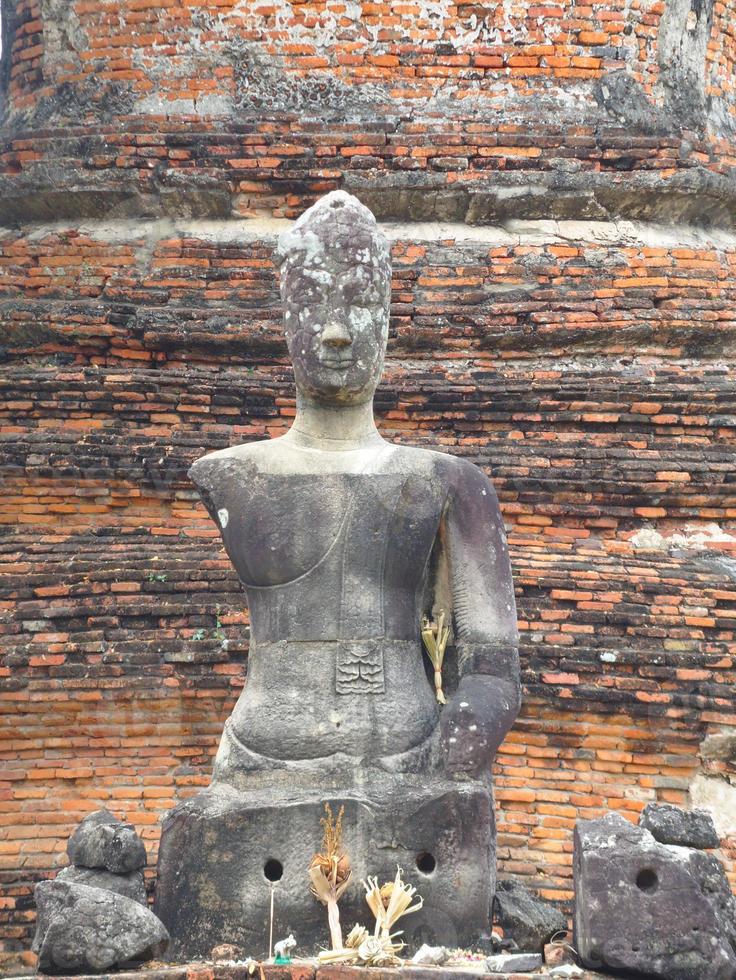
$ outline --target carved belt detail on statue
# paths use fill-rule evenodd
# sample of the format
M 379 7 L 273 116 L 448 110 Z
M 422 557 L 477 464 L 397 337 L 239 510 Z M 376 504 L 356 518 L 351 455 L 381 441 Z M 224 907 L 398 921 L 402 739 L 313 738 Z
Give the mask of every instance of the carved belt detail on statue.
M 366 639 L 364 640 L 341 640 L 338 649 L 336 663 L 336 693 L 340 695 L 360 695 L 383 694 L 385 690 L 383 647 L 383 640 Z

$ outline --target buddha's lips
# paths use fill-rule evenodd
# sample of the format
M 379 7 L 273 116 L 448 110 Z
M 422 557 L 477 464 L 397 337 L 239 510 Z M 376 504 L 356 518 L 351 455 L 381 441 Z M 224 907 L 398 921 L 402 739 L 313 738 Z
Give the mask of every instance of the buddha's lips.
M 332 369 L 344 369 L 350 367 L 355 363 L 353 358 L 348 359 L 324 359 L 320 360 L 320 364 L 324 367 Z

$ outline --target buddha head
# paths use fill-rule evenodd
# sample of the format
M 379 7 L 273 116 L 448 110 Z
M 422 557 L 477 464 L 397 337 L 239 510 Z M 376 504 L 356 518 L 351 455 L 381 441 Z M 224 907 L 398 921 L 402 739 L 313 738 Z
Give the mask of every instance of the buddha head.
M 354 197 L 341 190 L 326 195 L 304 213 L 292 227 L 279 238 L 277 254 L 281 274 L 280 285 L 287 343 L 294 370 L 297 388 L 302 396 L 319 403 L 338 406 L 363 403 L 371 399 L 381 377 L 388 333 L 391 280 L 390 248 L 372 213 Z

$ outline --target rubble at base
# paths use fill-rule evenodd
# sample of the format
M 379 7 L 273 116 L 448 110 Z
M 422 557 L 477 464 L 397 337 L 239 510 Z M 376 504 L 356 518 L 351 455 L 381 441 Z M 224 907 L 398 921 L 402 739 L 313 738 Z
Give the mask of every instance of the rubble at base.
M 48 975 L 56 971 L 67 974 L 98 973 L 134 962 L 142 962 L 162 956 L 169 945 L 169 935 L 163 924 L 147 906 L 143 873 L 147 858 L 145 845 L 132 826 L 121 821 L 105 809 L 89 814 L 79 825 L 69 840 L 67 850 L 72 864 L 60 871 L 55 880 L 38 882 L 34 892 L 38 913 L 32 950 L 38 955 L 38 971 Z
M 405 966 L 398 968 L 377 968 L 336 965 L 318 965 L 312 960 L 294 960 L 291 965 L 259 964 L 251 975 L 246 962 L 222 963 L 200 962 L 178 965 L 153 964 L 144 969 L 82 976 L 76 980 L 248 980 L 251 976 L 256 980 L 440 980 L 445 977 L 454 980 L 476 980 L 480 976 L 491 977 L 480 960 L 475 967 L 427 966 Z M 532 973 L 516 974 L 494 974 L 509 980 L 559 980 L 559 976 L 550 970 L 543 969 Z M 576 975 L 576 980 L 603 980 L 603 975 L 589 970 Z

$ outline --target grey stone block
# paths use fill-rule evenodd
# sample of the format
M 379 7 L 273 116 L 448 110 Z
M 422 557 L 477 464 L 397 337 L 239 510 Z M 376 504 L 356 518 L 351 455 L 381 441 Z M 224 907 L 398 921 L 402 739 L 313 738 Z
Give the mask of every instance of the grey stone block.
M 498 954 L 487 958 L 486 967 L 490 973 L 499 974 L 510 974 L 530 972 L 541 968 L 543 964 L 543 958 L 541 954 L 531 953 L 513 953 L 511 954 Z
M 649 803 L 639 819 L 639 826 L 649 831 L 659 843 L 678 845 L 701 849 L 718 848 L 720 841 L 713 820 L 708 812 L 700 809 L 686 810 L 670 804 Z
M 110 891 L 131 899 L 145 906 L 147 902 L 143 870 L 139 869 L 123 874 L 117 874 L 101 869 L 68 866 L 59 872 L 55 880 L 81 884 Z
M 102 869 L 118 874 L 122 874 L 139 869 L 145 866 L 147 858 L 144 844 L 132 826 L 123 823 L 106 810 L 100 810 L 91 814 L 82 821 L 67 844 L 67 852 L 71 863 L 78 867 Z
M 39 971 L 46 973 L 91 973 L 104 971 L 132 961 L 145 961 L 163 954 L 168 944 L 168 933 L 156 916 L 137 902 L 107 890 L 59 880 L 41 882 L 35 888 L 35 898 L 38 910 L 37 929 L 32 949 L 39 957 Z
M 598 820 L 577 822 L 574 857 L 575 909 L 574 944 L 585 966 L 594 969 L 635 973 L 661 980 L 733 980 L 736 974 L 736 906 L 723 867 L 715 857 L 702 851 L 658 843 L 647 830 L 633 825 L 619 815 L 612 813 Z
M 555 934 L 567 931 L 567 921 L 565 916 L 553 906 L 543 901 L 519 883 L 512 881 L 499 881 L 495 897 L 497 905 L 499 923 L 503 929 L 504 938 L 510 938 L 514 940 L 521 951 L 542 952 L 545 946 Z

